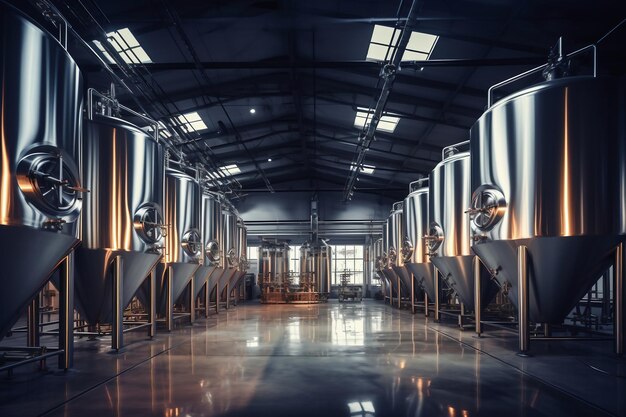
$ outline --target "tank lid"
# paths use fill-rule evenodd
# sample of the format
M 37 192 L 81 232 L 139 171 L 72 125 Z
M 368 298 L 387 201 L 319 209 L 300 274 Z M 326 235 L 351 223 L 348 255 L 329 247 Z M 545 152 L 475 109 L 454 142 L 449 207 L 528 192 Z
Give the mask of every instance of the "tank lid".
M 467 140 L 443 148 L 442 153 L 442 161 L 444 161 L 459 153 L 463 150 L 468 150 L 470 142 L 471 141 Z
M 409 193 L 411 193 L 421 188 L 427 187 L 429 182 L 429 177 L 424 177 L 410 183 L 409 186 Z

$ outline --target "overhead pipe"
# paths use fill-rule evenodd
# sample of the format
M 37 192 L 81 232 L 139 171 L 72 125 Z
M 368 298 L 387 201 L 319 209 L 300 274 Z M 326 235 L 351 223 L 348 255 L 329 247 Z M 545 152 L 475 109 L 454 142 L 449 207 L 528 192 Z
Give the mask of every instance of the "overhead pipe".
M 384 81 L 381 91 L 369 124 L 365 126 L 359 137 L 361 146 L 357 152 L 357 156 L 354 163 L 355 169 L 350 171 L 344 192 L 344 201 L 350 200 L 354 192 L 356 181 L 360 170 L 363 165 L 366 153 L 374 139 L 375 132 L 382 116 L 395 79 L 396 73 L 400 70 L 399 66 L 409 41 L 413 27 L 416 22 L 418 10 L 417 4 L 417 0 L 413 0 L 411 7 L 400 38 L 393 55 L 391 62 L 383 66 L 381 73 L 381 77 Z

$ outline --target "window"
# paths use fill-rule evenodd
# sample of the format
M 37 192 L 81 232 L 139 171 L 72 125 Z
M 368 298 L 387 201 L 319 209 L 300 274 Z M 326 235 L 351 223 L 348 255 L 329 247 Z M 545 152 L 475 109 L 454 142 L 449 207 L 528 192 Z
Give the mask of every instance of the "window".
M 401 34 L 401 29 L 378 25 L 374 25 L 372 36 L 366 57 L 368 60 L 381 61 L 387 61 L 391 60 Z M 438 39 L 438 36 L 420 32 L 412 32 L 401 61 L 428 60 Z
M 364 163 L 360 169 L 361 174 L 362 173 L 369 174 L 373 174 L 375 167 L 376 166 L 366 165 Z M 356 169 L 356 164 L 354 163 L 352 163 L 350 169 L 351 171 L 355 171 Z
M 247 249 L 247 257 L 248 261 L 252 264 L 258 262 L 258 257 L 259 247 L 255 246 L 248 246 Z
M 400 117 L 389 115 L 388 113 L 384 113 L 381 117 L 377 126 L 376 130 L 393 133 L 400 119 Z M 370 124 L 373 112 L 366 108 L 358 107 L 354 122 L 354 127 L 364 128 L 365 126 Z
M 107 38 L 109 42 L 120 55 L 127 64 L 131 64 L 148 63 L 152 62 L 146 52 L 128 28 L 124 28 L 111 32 L 107 33 Z M 105 49 L 99 41 L 94 41 L 94 43 L 110 63 L 115 63 L 115 62 L 109 53 Z
M 363 267 L 364 263 L 363 254 L 363 245 L 333 245 L 332 248 L 333 253 L 332 264 L 332 271 L 333 285 L 341 285 L 341 279 L 340 275 L 344 273 L 350 274 L 350 284 L 363 284 Z
M 193 133 L 202 130 L 207 129 L 206 125 L 198 113 L 199 112 L 193 112 L 180 115 L 175 117 L 175 121 L 179 123 L 183 130 L 188 133 Z

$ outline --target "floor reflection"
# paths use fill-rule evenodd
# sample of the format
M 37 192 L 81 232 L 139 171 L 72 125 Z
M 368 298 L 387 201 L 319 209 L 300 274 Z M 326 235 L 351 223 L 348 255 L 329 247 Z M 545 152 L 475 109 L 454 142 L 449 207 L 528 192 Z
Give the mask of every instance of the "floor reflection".
M 528 378 L 504 363 L 468 347 L 427 327 L 424 319 L 390 309 L 374 301 L 357 304 L 331 304 L 312 307 L 302 306 L 241 306 L 224 317 L 215 318 L 186 330 L 175 332 L 163 339 L 141 345 L 125 357 L 110 355 L 81 355 L 76 359 L 77 373 L 88 372 L 91 365 L 98 369 L 82 388 L 83 392 L 64 405 L 56 390 L 78 390 L 74 377 L 57 378 L 55 387 L 48 376 L 29 386 L 31 401 L 40 401 L 53 416 L 140 416 L 147 415 L 171 417 L 200 416 L 354 416 L 444 416 L 453 417 L 507 415 L 514 416 L 601 415 L 600 411 L 535 380 Z M 20 409 L 18 400 L 12 408 L 0 405 L 0 415 L 8 415 Z M 109 380 L 96 378 L 105 370 L 118 376 Z M 37 390 L 45 386 L 48 393 L 44 396 Z M 2 401 L 10 398 L 3 393 Z

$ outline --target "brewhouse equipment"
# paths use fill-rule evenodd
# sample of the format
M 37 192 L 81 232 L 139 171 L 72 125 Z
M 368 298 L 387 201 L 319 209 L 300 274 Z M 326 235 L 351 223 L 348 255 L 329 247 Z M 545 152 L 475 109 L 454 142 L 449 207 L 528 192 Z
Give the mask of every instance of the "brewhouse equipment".
M 239 270 L 239 276 L 235 284 L 234 289 L 236 293 L 236 301 L 238 302 L 241 297 L 245 299 L 245 295 L 240 294 L 242 287 L 245 291 L 245 278 L 249 265 L 247 257 L 247 253 L 248 249 L 247 244 L 247 228 L 243 219 L 239 216 L 238 221 L 238 244 L 239 262 L 238 266 Z
M 163 217 L 162 213 L 164 162 L 163 149 L 159 143 L 157 123 L 119 104 L 115 98 L 113 87 L 110 96 L 105 96 L 92 89 L 88 89 L 87 116 L 84 125 L 82 153 L 82 167 L 85 186 L 92 191 L 84 197 L 81 221 L 81 235 L 82 245 L 76 250 L 76 282 L 77 308 L 82 318 L 93 328 L 102 324 L 112 324 L 112 348 L 118 350 L 123 346 L 123 332 L 147 326 L 151 337 L 156 329 L 154 298 L 156 283 L 154 269 L 161 258 L 160 248 L 163 243 Z M 133 326 L 124 330 L 124 311 L 143 282 L 150 275 L 150 296 L 144 299 L 148 320 L 133 321 Z M 153 125 L 152 134 L 148 134 L 135 125 L 121 118 L 119 112 Z
M 403 206 L 404 202 L 400 201 L 393 204 L 391 213 L 388 218 L 390 246 L 388 251 L 390 266 L 394 273 L 400 280 L 400 284 L 402 288 L 402 293 L 405 297 L 409 297 L 413 307 L 415 297 L 414 288 L 414 284 L 411 273 L 406 266 L 404 256 L 401 254 L 406 235 L 403 214 Z
M 166 231 L 163 261 L 156 267 L 161 281 L 157 289 L 159 303 L 158 312 L 164 318 L 166 330 L 171 331 L 173 327 L 173 319 L 183 317 L 188 317 L 192 323 L 195 319 L 193 278 L 194 274 L 199 266 L 199 259 L 202 249 L 202 243 L 199 229 L 200 225 L 200 204 L 201 192 L 195 169 L 190 168 L 182 162 L 171 160 L 166 153 L 165 185 L 164 190 L 164 219 L 166 226 Z M 180 305 L 182 309 L 189 308 L 186 313 L 174 315 L 174 304 Z M 189 297 L 180 296 L 187 293 Z
M 289 271 L 290 249 L 288 242 L 264 240 L 259 248 L 259 266 L 258 279 L 261 289 L 261 302 L 266 303 L 281 303 L 285 302 L 285 294 L 289 289 Z
M 471 129 L 472 153 L 472 191 L 471 210 L 475 244 L 473 249 L 493 273 L 500 286 L 505 288 L 512 303 L 518 307 L 519 322 L 520 352 L 525 353 L 529 347 L 529 321 L 536 323 L 559 324 L 606 269 L 613 263 L 615 273 L 616 351 L 623 353 L 623 290 L 618 290 L 623 282 L 623 231 L 620 225 L 620 212 L 624 207 L 617 169 L 624 162 L 619 160 L 620 117 L 616 84 L 609 79 L 599 78 L 594 76 L 557 76 L 565 72 L 571 57 L 585 51 L 595 52 L 595 47 L 587 47 L 565 57 L 559 52 L 551 62 L 492 87 L 489 92 L 489 108 Z M 491 98 L 495 89 L 541 70 L 548 80 L 493 102 Z
M 230 308 L 230 294 L 232 282 L 238 271 L 238 266 L 239 262 L 238 251 L 237 214 L 232 206 L 225 201 L 222 201 L 222 240 L 221 245 L 223 249 L 224 265 L 224 271 L 221 275 L 218 281 L 217 292 L 217 309 L 221 304 L 226 308 Z
M 425 315 L 429 315 L 429 310 L 428 303 L 430 298 L 433 302 L 438 295 L 435 291 L 435 287 L 433 271 L 433 267 L 428 256 L 428 251 L 423 237 L 427 235 L 429 228 L 428 207 L 429 209 L 429 188 L 427 182 L 429 178 L 424 178 L 413 182 L 409 186 L 409 193 L 404 201 L 403 210 L 404 240 L 402 248 L 402 254 L 405 264 L 412 276 L 415 284 L 415 290 L 419 289 L 423 289 L 425 293 L 424 301 Z
M 323 239 L 318 239 L 314 242 L 305 242 L 300 248 L 300 269 L 298 286 L 291 289 L 292 299 L 304 302 L 324 302 L 328 301 L 330 290 L 332 251 L 329 245 Z M 299 295 L 294 294 L 299 293 Z
M 383 255 L 383 240 L 384 239 L 380 238 L 375 241 L 373 246 L 374 260 L 374 270 L 376 275 L 379 279 L 381 283 L 382 292 L 383 297 L 383 301 L 389 298 L 389 294 L 390 290 L 389 285 L 385 276 L 382 272 L 384 266 Z
M 0 301 L 0 340 L 5 336 L 30 303 L 28 343 L 31 347 L 39 346 L 39 309 L 37 294 L 56 269 L 60 273 L 58 281 L 60 286 L 59 349 L 39 358 L 58 355 L 60 369 L 72 366 L 73 344 L 73 250 L 77 244 L 77 220 L 81 209 L 83 192 L 78 169 L 82 116 L 82 77 L 76 64 L 66 50 L 67 27 L 64 21 L 57 20 L 61 42 L 15 8 L 0 1 L 0 68 L 0 87 L 0 197 L 0 261 L 2 265 Z M 13 365 L 5 365 L 2 369 L 7 369 Z
M 202 244 L 201 253 L 202 264 L 195 273 L 194 280 L 194 287 L 197 298 L 204 289 L 202 297 L 204 301 L 204 316 L 208 316 L 211 299 L 211 295 L 216 289 L 218 280 L 224 271 L 222 264 L 221 248 L 222 218 L 221 205 L 219 199 L 220 195 L 205 190 L 201 197 L 201 240 Z
M 470 153 L 467 149 L 470 144 L 466 141 L 444 148 L 442 152 L 442 160 L 432 171 L 429 178 L 429 232 L 427 238 L 430 259 L 448 285 L 456 294 L 460 302 L 459 326 L 463 326 L 466 309 L 474 310 L 475 285 L 474 270 L 478 260 L 471 250 L 470 222 L 468 217 L 464 212 L 468 206 L 471 198 L 470 185 Z M 497 289 L 484 269 L 477 268 L 480 272 L 482 299 L 487 303 L 496 295 Z M 435 320 L 440 313 L 438 296 L 435 300 Z M 435 294 L 439 293 L 437 271 L 435 271 Z
M 389 301 L 390 305 L 394 305 L 394 299 L 396 299 L 398 307 L 400 307 L 400 299 L 401 293 L 400 280 L 393 270 L 390 266 L 389 254 L 390 244 L 390 225 L 387 220 L 383 225 L 383 237 L 382 244 L 383 250 L 381 258 L 381 265 L 380 270 L 386 281 L 389 292 Z

